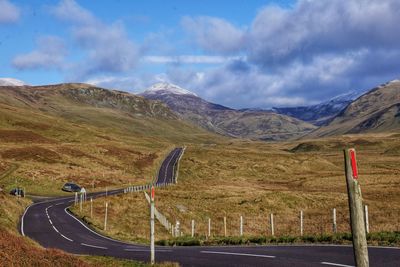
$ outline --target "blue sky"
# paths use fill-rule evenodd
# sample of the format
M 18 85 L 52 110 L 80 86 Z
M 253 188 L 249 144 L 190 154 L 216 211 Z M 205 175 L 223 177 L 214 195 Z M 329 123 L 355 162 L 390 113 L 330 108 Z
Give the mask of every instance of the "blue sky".
M 197 1 L 158 1 L 154 0 L 140 1 L 80 1 L 76 0 L 40 1 L 0 0 L 0 77 L 10 77 L 19 79 L 33 85 L 67 82 L 88 82 L 102 87 L 120 89 L 138 93 L 156 81 L 167 81 L 188 89 L 208 100 L 236 108 L 310 105 L 353 90 L 365 90 L 390 80 L 398 79 L 400 71 L 400 36 L 397 29 L 400 24 L 400 3 L 396 0 L 373 1 L 369 0 L 348 0 L 238 1 L 207 0 Z

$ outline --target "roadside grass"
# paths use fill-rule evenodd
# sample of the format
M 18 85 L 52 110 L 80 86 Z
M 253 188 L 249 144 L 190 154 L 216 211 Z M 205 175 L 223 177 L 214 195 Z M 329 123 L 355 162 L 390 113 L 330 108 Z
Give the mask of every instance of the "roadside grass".
M 370 231 L 377 236 L 400 231 L 400 155 L 390 148 L 400 146 L 400 140 L 390 134 L 372 134 L 368 135 L 353 135 L 315 140 L 305 140 L 281 143 L 269 143 L 238 141 L 214 144 L 189 144 L 180 164 L 178 183 L 169 187 L 157 189 L 155 199 L 157 209 L 173 223 L 180 221 L 180 229 L 185 236 L 191 234 L 191 220 L 195 221 L 195 236 L 205 236 L 208 232 L 208 219 L 211 218 L 211 234 L 210 238 L 224 236 L 224 216 L 227 220 L 227 236 L 239 236 L 240 224 L 240 216 L 244 216 L 243 232 L 245 236 L 271 236 L 271 229 L 269 215 L 274 213 L 275 238 L 294 237 L 300 235 L 300 211 L 304 211 L 304 236 L 318 237 L 333 236 L 332 217 L 333 208 L 337 209 L 337 230 L 341 233 L 350 232 L 347 194 L 343 166 L 343 147 L 354 146 L 357 150 L 360 181 L 365 205 L 369 205 L 369 215 Z M 114 230 L 109 235 L 131 240 L 148 242 L 148 233 L 134 233 L 132 225 L 140 225 L 144 228 L 148 227 L 148 216 L 138 216 L 148 212 L 148 207 L 141 193 L 135 197 L 136 202 L 130 202 L 131 194 L 120 196 L 117 202 L 118 207 L 115 211 L 115 217 L 122 219 L 110 223 Z M 165 230 L 161 229 L 155 233 L 158 240 L 167 240 Z M 127 216 L 126 208 L 134 204 L 136 208 L 129 211 Z M 382 243 L 397 244 L 388 239 L 382 239 Z M 102 222 L 98 221 L 96 229 L 101 229 Z M 378 237 L 374 237 L 371 241 L 378 243 Z
M 291 244 L 352 244 L 352 237 L 351 233 L 338 233 L 336 234 L 307 235 L 299 236 L 279 236 L 275 237 L 271 236 L 235 236 L 225 237 L 215 236 L 211 238 L 204 236 L 190 237 L 192 236 L 184 236 L 170 239 L 158 240 L 155 244 L 162 246 L 210 246 L 233 245 L 268 245 Z M 400 246 L 400 232 L 380 232 L 376 233 L 371 233 L 367 235 L 367 239 L 368 245 L 383 246 Z
M 81 213 L 79 205 L 71 206 L 69 210 L 76 216 L 81 219 L 90 227 L 104 235 L 129 242 L 134 242 L 138 243 L 149 244 L 150 226 L 150 208 L 142 192 L 136 192 L 123 195 L 103 197 L 97 199 L 93 199 L 93 217 L 90 216 L 90 200 L 84 203 L 82 211 Z M 157 234 L 157 239 L 166 238 L 170 236 L 163 227 L 156 221 L 155 227 Z M 105 203 L 108 202 L 108 210 L 107 231 L 104 231 L 105 209 Z
M 156 263 L 152 265 L 148 263 L 134 261 L 128 260 L 118 259 L 110 257 L 94 256 L 80 256 L 80 258 L 81 258 L 95 266 L 112 267 L 118 266 L 119 267 L 148 267 L 152 266 L 157 267 L 178 267 L 179 265 L 178 263 L 166 262 Z

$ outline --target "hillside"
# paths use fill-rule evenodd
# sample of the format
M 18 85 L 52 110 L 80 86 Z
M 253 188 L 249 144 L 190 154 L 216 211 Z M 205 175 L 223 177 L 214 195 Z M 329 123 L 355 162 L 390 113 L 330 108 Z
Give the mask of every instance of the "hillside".
M 394 80 L 373 89 L 352 102 L 336 116 L 332 120 L 327 126 L 322 127 L 308 135 L 308 137 L 316 137 L 337 135 L 353 133 L 371 133 L 397 131 L 400 129 L 400 80 Z
M 96 188 L 132 183 L 140 183 L 151 180 L 157 169 L 157 165 L 172 146 L 181 145 L 187 142 L 201 143 L 218 142 L 221 138 L 182 121 L 162 103 L 151 101 L 124 92 L 112 91 L 83 84 L 62 84 L 47 86 L 4 86 L 0 87 L 0 168 L 13 171 L 0 180 L 0 186 L 8 190 L 18 185 L 24 187 L 30 194 L 61 194 L 60 188 L 66 181 L 73 181 L 89 188 Z M 43 187 L 49 189 L 44 192 Z
M 148 99 L 161 101 L 177 113 L 184 119 L 207 130 L 224 135 L 232 137 L 246 138 L 256 140 L 283 140 L 301 136 L 316 128 L 315 126 L 297 119 L 270 111 L 258 110 L 237 110 L 209 102 L 199 97 L 193 93 L 177 86 L 166 83 L 160 83 L 152 86 L 141 94 Z

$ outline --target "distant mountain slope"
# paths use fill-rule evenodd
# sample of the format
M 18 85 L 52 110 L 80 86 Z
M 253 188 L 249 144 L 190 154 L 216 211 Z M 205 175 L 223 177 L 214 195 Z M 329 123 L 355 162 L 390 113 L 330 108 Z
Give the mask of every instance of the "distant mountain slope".
M 185 122 L 180 118 L 165 105 L 157 101 L 151 101 L 139 96 L 119 91 L 113 91 L 85 84 L 76 84 L 64 84 L 40 86 L 4 86 L 0 87 L 0 128 L 12 129 L 17 125 L 24 125 L 30 130 L 38 125 L 48 125 L 45 127 L 51 127 L 48 123 L 55 120 L 64 120 L 68 124 L 89 126 L 107 132 L 107 131 L 134 137 L 160 138 L 166 141 L 193 140 L 202 135 L 210 137 L 210 134 L 203 130 Z M 72 133 L 75 126 L 66 127 L 64 134 L 58 134 L 63 138 Z M 47 116 L 49 121 L 44 120 Z M 21 114 L 31 114 L 24 116 Z
M 296 107 L 290 107 L 274 108 L 272 109 L 278 113 L 283 114 L 297 118 L 301 120 L 306 121 L 318 126 L 324 125 L 328 124 L 330 120 L 355 99 L 362 93 L 356 91 L 352 91 L 346 94 L 340 95 L 329 100 L 316 105 Z
M 351 103 L 343 110 L 326 126 L 320 128 L 309 135 L 311 137 L 327 136 L 351 133 L 379 132 L 400 130 L 400 80 L 394 80 L 373 89 L 355 100 Z
M 289 117 L 285 115 L 277 114 L 271 111 L 257 110 L 236 110 L 220 105 L 208 102 L 189 91 L 168 83 L 160 83 L 154 85 L 139 95 L 141 95 L 149 99 L 161 101 L 166 104 L 183 118 L 210 131 L 229 136 L 263 140 L 279 140 L 292 138 L 301 136 L 316 128 L 315 126 L 297 119 Z

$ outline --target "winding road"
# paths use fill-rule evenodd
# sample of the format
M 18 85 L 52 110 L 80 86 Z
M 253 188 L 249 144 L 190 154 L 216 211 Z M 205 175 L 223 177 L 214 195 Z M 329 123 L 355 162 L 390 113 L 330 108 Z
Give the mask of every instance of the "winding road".
M 30 237 L 46 248 L 57 248 L 75 254 L 101 255 L 145 261 L 149 261 L 150 255 L 148 246 L 133 244 L 119 241 L 100 235 L 89 228 L 82 222 L 69 213 L 68 208 L 74 201 L 74 197 L 62 197 L 34 203 L 26 209 L 21 219 L 21 234 Z M 169 261 L 178 262 L 183 266 L 324 266 L 354 266 L 352 246 L 318 245 L 296 245 L 282 246 L 248 246 L 202 247 L 156 247 L 156 261 Z M 370 266 L 400 266 L 400 248 L 369 247 Z M 174 169 L 183 151 L 180 147 L 170 152 L 161 165 L 156 183 L 160 185 L 174 182 Z M 124 193 L 124 189 L 109 191 L 108 195 Z M 96 197 L 105 196 L 104 192 L 88 194 L 88 196 Z

